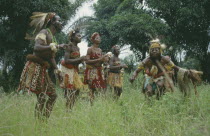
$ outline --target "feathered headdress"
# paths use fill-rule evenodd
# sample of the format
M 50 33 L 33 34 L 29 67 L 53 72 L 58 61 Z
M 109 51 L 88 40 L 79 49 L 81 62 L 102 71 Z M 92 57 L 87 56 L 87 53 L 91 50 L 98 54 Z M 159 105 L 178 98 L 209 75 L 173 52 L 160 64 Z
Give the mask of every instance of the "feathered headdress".
M 33 12 L 33 15 L 29 18 L 33 21 L 30 22 L 30 26 L 33 27 L 35 27 L 34 33 L 38 32 L 39 31 L 45 27 L 46 27 L 46 26 L 49 22 L 56 14 L 52 12 L 47 13 L 39 12 Z
M 32 36 L 27 33 L 26 34 L 25 39 L 30 40 L 34 40 L 35 37 L 34 37 L 39 31 L 45 27 L 46 27 L 50 20 L 52 20 L 52 19 L 56 14 L 52 12 L 47 13 L 39 12 L 34 12 L 32 13 L 33 15 L 29 18 L 33 21 L 30 22 L 30 26 L 35 28 L 33 32 L 33 36 Z

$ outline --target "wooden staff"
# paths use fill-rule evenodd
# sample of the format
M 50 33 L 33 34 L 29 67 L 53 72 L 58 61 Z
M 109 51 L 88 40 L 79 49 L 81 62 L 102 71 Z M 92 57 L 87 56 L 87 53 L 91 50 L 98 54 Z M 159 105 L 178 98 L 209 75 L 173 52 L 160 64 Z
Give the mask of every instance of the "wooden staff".
M 165 70 L 161 63 L 157 60 L 156 61 L 156 62 L 161 70 L 162 70 L 164 75 L 168 81 L 173 91 L 175 91 L 175 88 L 173 82 L 166 71 Z

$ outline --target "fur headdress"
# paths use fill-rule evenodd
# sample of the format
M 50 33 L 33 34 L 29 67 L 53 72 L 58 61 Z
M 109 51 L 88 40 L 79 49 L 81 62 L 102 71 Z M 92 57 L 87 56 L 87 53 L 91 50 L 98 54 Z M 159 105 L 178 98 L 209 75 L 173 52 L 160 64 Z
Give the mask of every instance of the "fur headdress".
M 47 25 L 53 18 L 56 14 L 52 12 L 47 13 L 39 12 L 35 12 L 31 13 L 34 14 L 29 18 L 33 21 L 30 22 L 30 26 L 35 28 L 32 35 L 31 35 L 27 33 L 26 34 L 25 39 L 29 40 L 33 40 L 35 39 L 35 35 L 42 29 L 47 26 Z
M 155 48 L 160 48 L 161 53 L 163 53 L 163 51 L 166 47 L 166 45 L 165 44 L 161 44 L 159 39 L 155 39 L 151 41 L 150 42 L 150 46 L 149 51 L 150 53 L 150 49 Z

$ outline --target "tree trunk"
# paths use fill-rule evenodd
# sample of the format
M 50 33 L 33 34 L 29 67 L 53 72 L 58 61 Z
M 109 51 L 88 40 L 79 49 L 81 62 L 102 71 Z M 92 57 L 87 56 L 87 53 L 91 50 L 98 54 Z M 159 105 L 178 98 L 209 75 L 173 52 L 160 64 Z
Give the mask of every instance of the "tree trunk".
M 207 82 L 209 83 L 210 81 L 210 54 L 208 55 L 204 55 L 207 56 L 203 58 L 207 58 L 200 61 L 201 63 L 201 67 L 203 71 L 203 79 Z
M 8 59 L 6 54 L 7 54 L 6 52 L 3 58 L 3 63 L 2 74 L 0 78 L 1 82 L 0 86 L 2 86 L 4 91 L 7 92 L 9 91 L 8 74 L 7 71 L 8 63 Z

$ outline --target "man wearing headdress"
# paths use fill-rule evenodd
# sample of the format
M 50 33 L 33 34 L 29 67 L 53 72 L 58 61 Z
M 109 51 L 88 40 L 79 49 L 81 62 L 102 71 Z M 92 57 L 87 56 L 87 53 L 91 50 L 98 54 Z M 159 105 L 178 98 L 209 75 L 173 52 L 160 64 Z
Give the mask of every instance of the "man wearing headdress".
M 62 79 L 63 79 L 60 85 L 64 90 L 65 91 L 66 105 L 67 110 L 69 109 L 71 110 L 75 102 L 76 98 L 79 94 L 79 90 L 83 87 L 83 84 L 79 76 L 78 71 L 79 73 L 79 67 L 78 69 L 79 64 L 86 60 L 86 58 L 85 56 L 81 56 L 80 58 L 80 50 L 77 44 L 81 42 L 81 36 L 79 32 L 79 30 L 71 30 L 68 35 L 70 41 L 65 50 L 64 60 L 61 63 L 61 71 Z
M 57 97 L 54 85 L 49 76 L 48 72 L 48 68 L 53 67 L 55 73 L 58 73 L 58 69 L 55 60 L 55 55 L 57 51 L 59 48 L 64 46 L 63 44 L 59 46 L 54 36 L 56 32 L 60 32 L 62 28 L 62 25 L 60 17 L 54 13 L 47 13 L 35 12 L 31 18 L 32 20 L 30 24 L 31 26 L 35 26 L 35 31 L 33 32 L 38 32 L 38 33 L 35 38 L 35 45 L 33 50 L 33 54 L 30 54 L 26 57 L 27 61 L 21 75 L 20 82 L 18 90 L 23 90 L 29 92 L 35 93 L 37 97 L 37 101 L 38 101 L 35 108 L 35 116 L 39 118 L 44 117 L 48 118 L 49 117 L 56 99 Z
M 155 93 L 157 97 L 157 100 L 164 92 L 167 86 L 166 83 L 169 83 L 169 86 L 173 88 L 173 83 L 169 76 L 168 76 L 172 70 L 179 71 L 178 75 L 180 73 L 191 79 L 193 79 L 193 74 L 197 73 L 195 71 L 187 70 L 181 68 L 177 66 L 172 62 L 168 56 L 162 56 L 163 48 L 160 43 L 159 40 L 152 40 L 151 43 L 149 50 L 149 57 L 145 58 L 142 62 L 141 61 L 138 67 L 134 72 L 130 79 L 131 84 L 135 79 L 139 75 L 137 74 L 143 70 L 145 74 L 145 78 L 143 88 L 143 93 L 147 96 L 149 97 L 154 95 Z M 180 79 L 180 81 L 182 80 L 184 79 Z
M 115 45 L 115 46 L 112 47 L 112 51 L 113 55 L 110 60 L 109 63 L 109 69 L 108 78 L 107 82 L 109 86 L 113 89 L 114 89 L 114 96 L 115 98 L 119 98 L 122 92 L 122 76 L 121 69 L 123 68 L 127 68 L 127 65 L 123 64 L 121 64 L 119 57 L 118 57 L 120 53 L 120 47 Z

